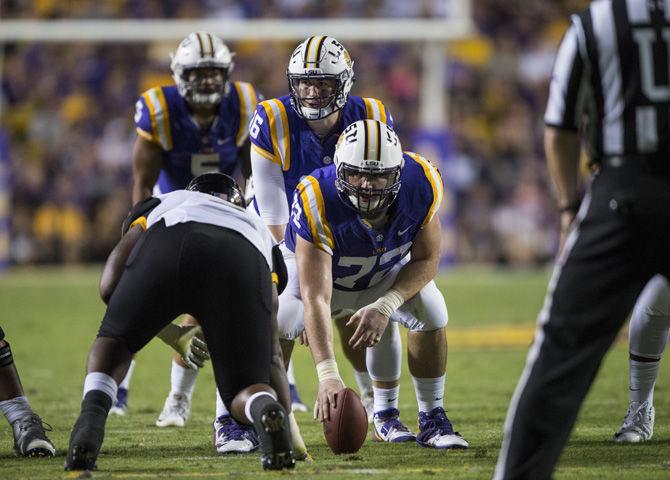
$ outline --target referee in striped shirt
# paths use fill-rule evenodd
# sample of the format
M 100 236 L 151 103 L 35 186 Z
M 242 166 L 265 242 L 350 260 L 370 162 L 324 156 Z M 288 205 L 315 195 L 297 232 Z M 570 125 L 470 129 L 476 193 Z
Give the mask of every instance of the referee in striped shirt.
M 526 364 L 509 407 L 503 441 L 494 479 L 549 479 L 601 362 L 645 284 L 656 274 L 670 275 L 670 0 L 595 0 L 585 10 L 573 16 L 557 54 L 545 118 L 545 147 L 549 170 L 557 187 L 561 224 L 561 248 Z M 578 164 L 581 139 L 585 138 L 590 158 L 599 167 L 581 203 L 578 192 Z

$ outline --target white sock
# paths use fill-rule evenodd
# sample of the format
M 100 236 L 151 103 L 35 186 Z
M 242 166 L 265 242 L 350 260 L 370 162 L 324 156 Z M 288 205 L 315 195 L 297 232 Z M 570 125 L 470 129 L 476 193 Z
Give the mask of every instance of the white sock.
M 10 425 L 21 418 L 22 418 L 33 413 L 28 401 L 27 397 L 22 395 L 22 396 L 15 397 L 4 401 L 0 401 L 0 409 L 7 419 Z
M 376 413 L 391 408 L 398 409 L 399 385 L 390 389 L 373 387 L 374 401 L 374 412 Z
M 429 412 L 435 408 L 439 407 L 443 407 L 443 402 L 446 374 L 440 377 L 434 378 L 419 378 L 412 376 L 419 410 L 419 412 Z
M 222 416 L 230 416 L 230 413 L 226 407 L 219 393 L 218 388 L 216 390 L 216 417 L 217 419 Z
M 642 362 L 634 360 L 629 360 L 630 370 L 630 402 L 640 402 L 648 401 L 650 405 L 653 404 L 653 396 L 654 388 L 660 365 L 660 361 L 646 362 Z
M 294 385 L 296 384 L 295 376 L 294 375 L 293 362 L 294 361 L 290 360 L 287 371 L 287 375 L 289 384 Z
M 373 388 L 372 380 L 367 370 L 362 372 L 354 370 L 354 377 L 359 389 L 359 393 L 362 395 L 364 392 L 369 391 Z
M 118 386 L 115 380 L 110 376 L 101 372 L 90 372 L 85 378 L 82 398 L 85 397 L 88 392 L 93 390 L 97 390 L 102 392 L 109 396 L 112 401 L 116 398 Z
M 253 418 L 251 414 L 251 405 L 258 397 L 267 395 L 277 402 L 277 397 L 271 393 L 267 391 L 261 391 L 255 393 L 250 396 L 245 404 L 245 416 L 253 426 Z
M 126 375 L 119 386 L 119 388 L 122 388 L 127 390 L 129 389 L 129 385 L 135 365 L 136 365 L 136 361 L 133 359 L 131 362 Z
M 171 372 L 171 395 L 179 394 L 181 395 L 185 395 L 190 399 L 192 395 L 197 377 L 198 371 L 182 367 L 173 360 Z

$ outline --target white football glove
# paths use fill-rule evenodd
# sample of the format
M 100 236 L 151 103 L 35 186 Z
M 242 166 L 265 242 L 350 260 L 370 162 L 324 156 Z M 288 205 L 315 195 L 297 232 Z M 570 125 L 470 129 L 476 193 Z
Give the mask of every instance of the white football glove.
M 170 323 L 157 336 L 176 351 L 181 357 L 184 362 L 190 369 L 197 370 L 203 367 L 205 362 L 211 358 L 206 343 L 199 337 L 203 334 L 200 326 L 188 325 L 177 325 Z

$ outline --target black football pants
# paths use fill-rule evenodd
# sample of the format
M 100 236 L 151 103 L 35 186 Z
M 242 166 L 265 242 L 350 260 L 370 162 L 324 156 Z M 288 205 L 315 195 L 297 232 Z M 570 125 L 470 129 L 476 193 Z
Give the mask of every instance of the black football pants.
M 134 353 L 142 348 L 162 329 L 180 314 L 189 313 L 196 318 L 202 327 L 211 356 L 217 386 L 224 402 L 230 409 L 230 403 L 239 390 L 255 383 L 269 384 L 271 355 L 271 321 L 272 287 L 271 272 L 263 255 L 246 239 L 235 231 L 207 224 L 190 222 L 167 227 L 162 223 L 154 225 L 140 239 L 129 256 L 123 275 L 111 298 L 98 335 L 119 339 Z
M 596 176 L 578 214 L 575 230 L 570 235 L 552 276 L 534 340 L 527 357 L 526 365 L 511 401 L 505 424 L 504 438 L 494 478 L 540 480 L 550 478 L 562 450 L 572 429 L 581 404 L 591 385 L 604 355 L 612 343 L 647 281 L 658 272 L 670 278 L 670 174 L 666 171 L 659 173 L 629 162 L 618 168 L 605 166 Z

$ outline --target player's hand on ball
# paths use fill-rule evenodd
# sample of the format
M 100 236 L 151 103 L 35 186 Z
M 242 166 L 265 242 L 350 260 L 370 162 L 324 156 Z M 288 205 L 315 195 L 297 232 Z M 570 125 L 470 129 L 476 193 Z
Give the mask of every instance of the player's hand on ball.
M 330 419 L 330 408 L 336 406 L 337 402 L 336 394 L 346 387 L 340 379 L 325 379 L 319 383 L 318 393 L 314 408 L 314 419 L 322 422 Z
M 380 340 L 390 319 L 376 309 L 368 307 L 363 307 L 354 314 L 346 324 L 348 326 L 355 326 L 356 330 L 350 339 L 349 344 L 354 348 L 361 349 L 375 346 Z

